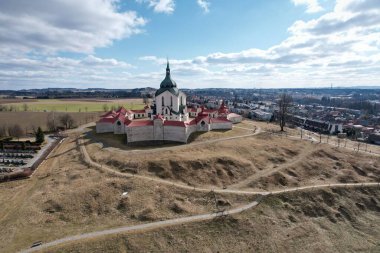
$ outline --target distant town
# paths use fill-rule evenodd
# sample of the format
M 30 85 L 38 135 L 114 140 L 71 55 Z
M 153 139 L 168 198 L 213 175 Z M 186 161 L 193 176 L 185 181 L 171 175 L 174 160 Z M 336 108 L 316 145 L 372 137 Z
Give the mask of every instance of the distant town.
M 223 100 L 231 112 L 242 115 L 243 117 L 262 121 L 275 121 L 277 116 L 279 95 L 285 93 L 292 97 L 292 105 L 287 116 L 287 124 L 292 127 L 309 130 L 319 133 L 337 135 L 360 141 L 376 144 L 380 144 L 380 89 L 375 87 L 359 88 L 334 88 L 299 89 L 227 89 L 219 88 L 197 89 L 182 89 L 187 95 L 187 107 L 195 108 L 205 105 L 209 109 L 219 108 Z M 143 98 L 147 101 L 155 96 L 156 88 L 118 89 L 100 89 L 48 88 L 46 89 L 14 90 L 0 91 L 0 96 L 4 99 L 12 99 L 16 98 L 28 100 L 29 99 L 63 99 L 68 98 L 72 99 L 101 98 L 115 99 L 128 98 Z M 16 107 L 0 105 L 0 111 L 8 111 L 19 110 Z

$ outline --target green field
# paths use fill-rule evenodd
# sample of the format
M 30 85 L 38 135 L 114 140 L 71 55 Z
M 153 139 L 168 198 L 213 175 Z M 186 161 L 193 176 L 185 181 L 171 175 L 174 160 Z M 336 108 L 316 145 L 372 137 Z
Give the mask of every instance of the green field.
M 52 111 L 61 112 L 96 112 L 105 111 L 105 104 L 109 111 L 112 107 L 117 108 L 123 106 L 127 109 L 134 109 L 136 110 L 145 108 L 142 99 L 129 99 L 107 100 L 69 100 L 47 99 L 30 102 L 26 100 L 26 102 L 21 101 L 16 103 L 6 103 L 1 105 L 11 107 L 16 111 L 25 111 L 25 105 L 27 105 L 26 111 L 41 112 L 48 112 Z

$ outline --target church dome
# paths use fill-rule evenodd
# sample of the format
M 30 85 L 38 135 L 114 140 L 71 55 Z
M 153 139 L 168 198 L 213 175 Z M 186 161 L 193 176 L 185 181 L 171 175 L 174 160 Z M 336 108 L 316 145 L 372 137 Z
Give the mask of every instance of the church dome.
M 160 89 L 157 90 L 155 94 L 155 96 L 157 96 L 166 91 L 168 91 L 177 96 L 179 95 L 179 91 L 177 87 L 177 85 L 175 81 L 171 79 L 170 71 L 169 62 L 167 62 L 166 75 L 165 79 L 162 81 L 160 85 Z

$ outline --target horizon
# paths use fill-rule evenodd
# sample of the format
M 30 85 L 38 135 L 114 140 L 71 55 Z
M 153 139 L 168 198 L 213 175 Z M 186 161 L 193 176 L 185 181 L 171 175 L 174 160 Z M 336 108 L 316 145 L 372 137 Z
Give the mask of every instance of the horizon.
M 232 87 L 219 88 L 213 87 L 191 88 L 180 88 L 183 90 L 197 90 L 218 89 L 226 89 L 249 90 L 299 90 L 306 89 L 304 90 L 325 89 L 329 90 L 340 89 L 350 89 L 359 90 L 364 89 L 362 90 L 380 89 L 380 86 L 368 86 L 364 85 L 362 86 L 347 86 L 325 87 L 289 87 L 267 88 L 258 88 L 236 87 L 230 88 Z M 33 90 L 56 89 L 60 89 L 64 90 L 65 89 L 88 90 L 96 89 L 109 90 L 122 90 L 145 89 L 157 89 L 159 88 L 150 87 L 143 87 L 121 88 L 113 88 L 91 87 L 84 88 L 68 87 L 50 87 L 40 88 L 18 89 L 0 89 L 0 91 L 18 91 L 16 92 L 23 91 Z
M 0 4 L 0 90 L 15 90 L 72 87 L 79 89 L 98 88 L 112 89 L 157 88 L 164 77 L 166 61 L 169 57 L 173 78 L 181 89 L 227 88 L 232 89 L 302 89 L 335 88 L 380 88 L 380 41 L 380 2 L 375 0 L 318 0 L 232 1 L 194 0 L 189 1 L 167 0 L 137 0 L 123 1 L 117 0 L 49 1 L 4 0 Z

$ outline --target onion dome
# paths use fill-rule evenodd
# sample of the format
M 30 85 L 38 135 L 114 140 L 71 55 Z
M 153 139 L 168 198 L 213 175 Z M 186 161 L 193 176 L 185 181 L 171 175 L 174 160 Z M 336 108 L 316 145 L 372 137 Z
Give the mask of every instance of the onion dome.
M 164 80 L 162 81 L 160 85 L 160 89 L 159 89 L 156 91 L 155 96 L 157 96 L 166 91 L 168 91 L 172 93 L 173 95 L 177 96 L 179 95 L 179 91 L 177 87 L 177 85 L 175 81 L 171 79 L 169 63 L 169 60 L 167 63 L 166 74 L 166 76 Z

